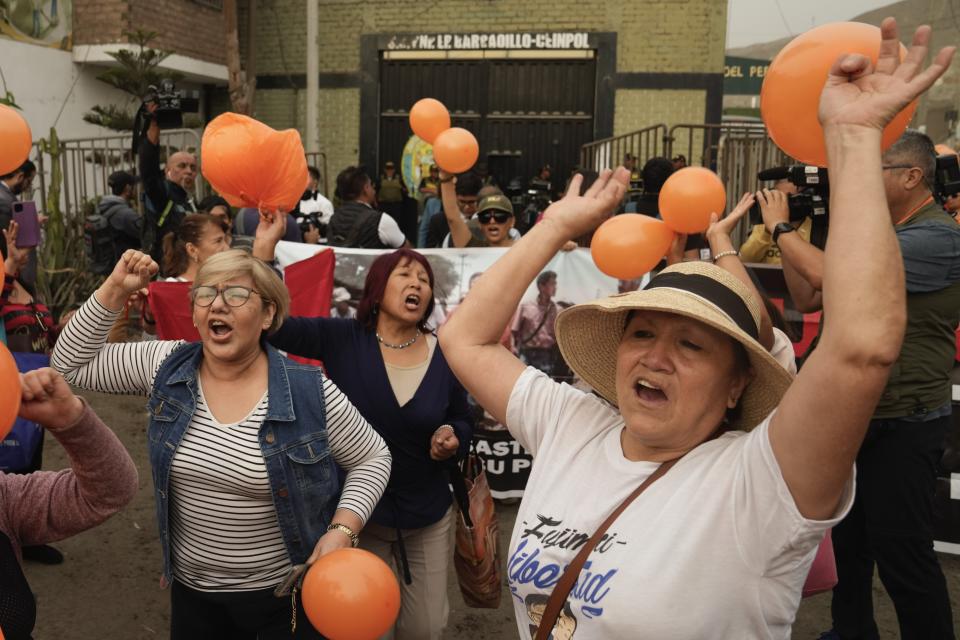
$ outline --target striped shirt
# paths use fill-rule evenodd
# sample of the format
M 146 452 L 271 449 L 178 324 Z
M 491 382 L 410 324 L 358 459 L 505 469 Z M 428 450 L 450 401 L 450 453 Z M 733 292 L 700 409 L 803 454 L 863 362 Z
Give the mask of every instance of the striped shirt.
M 171 540 L 174 575 L 194 589 L 209 591 L 239 591 L 269 588 L 279 583 L 290 565 L 277 520 L 258 436 L 269 401 L 266 392 L 248 416 L 234 424 L 220 424 L 210 411 L 201 387 L 194 414 L 173 459 L 170 478 L 171 504 Z M 92 295 L 63 329 L 51 362 L 74 385 L 103 392 L 148 394 L 152 389 L 156 372 L 170 354 L 185 343 L 180 340 L 105 344 L 106 337 L 118 313 L 110 312 Z M 324 392 L 329 448 L 337 464 L 348 472 L 337 508 L 350 509 L 365 523 L 384 490 L 390 473 L 390 456 L 386 445 L 333 382 L 324 377 Z

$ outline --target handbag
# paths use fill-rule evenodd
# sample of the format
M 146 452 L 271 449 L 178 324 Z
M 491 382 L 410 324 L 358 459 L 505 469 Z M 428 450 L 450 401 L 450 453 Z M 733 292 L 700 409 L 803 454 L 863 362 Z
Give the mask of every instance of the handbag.
M 838 577 L 830 529 L 828 530 L 819 545 L 814 559 L 802 590 L 802 597 L 807 597 L 832 590 L 838 582 Z
M 448 467 L 456 501 L 459 508 L 455 535 L 454 564 L 461 593 L 467 606 L 473 608 L 498 608 L 501 600 L 501 573 L 498 548 L 498 521 L 483 462 L 471 444 L 471 450 L 462 462 Z

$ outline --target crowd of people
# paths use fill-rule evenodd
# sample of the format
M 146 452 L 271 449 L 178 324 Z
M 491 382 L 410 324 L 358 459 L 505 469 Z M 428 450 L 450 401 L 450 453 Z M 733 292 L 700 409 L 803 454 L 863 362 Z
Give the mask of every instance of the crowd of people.
M 901 63 L 896 23 L 886 19 L 879 61 L 848 54 L 833 65 L 819 104 L 830 166 L 830 242 L 822 249 L 789 213 L 787 182 L 747 195 L 726 215 L 718 211 L 700 239 L 680 236 L 646 286 L 624 281 L 618 294 L 572 307 L 556 302 L 557 274 L 546 265 L 612 215 L 627 211 L 654 215 L 661 185 L 686 159 L 651 158 L 639 171 L 632 156 L 616 171 L 575 175 L 546 211 L 519 225 L 516 204 L 481 171 L 454 175 L 431 167 L 413 197 L 391 161 L 376 175 L 357 165 L 340 171 L 332 199 L 320 193 L 318 170 L 293 212 L 236 211 L 216 194 L 194 204 L 197 159 L 182 150 L 160 162 L 159 129 L 154 122 L 139 144 L 139 176 L 115 172 L 98 207 L 97 246 L 113 265 L 95 293 L 59 324 L 35 293 L 36 251 L 22 245 L 9 205 L 29 188 L 37 169 L 29 162 L 0 180 L 5 276 L 0 311 L 10 350 L 51 355 L 51 367 L 23 374 L 21 418 L 41 424 L 68 450 L 71 470 L 40 471 L 42 446 L 29 467 L 0 473 L 0 629 L 9 639 L 30 638 L 37 611 L 20 559 L 63 560 L 48 544 L 95 526 L 130 502 L 137 488 L 137 469 L 118 439 L 69 387 L 148 397 L 147 441 L 172 638 L 320 638 L 305 618 L 299 593 L 276 593 L 321 556 L 345 547 L 369 549 L 393 569 L 401 588 L 401 612 L 387 639 L 440 638 L 448 620 L 447 579 L 456 509 L 448 487 L 473 439 L 475 403 L 507 428 L 534 460 L 505 560 L 505 575 L 520 638 L 788 638 L 817 547 L 832 528 L 838 576 L 827 639 L 879 638 L 871 607 L 874 566 L 894 603 L 903 638 L 954 638 L 949 594 L 932 545 L 934 481 L 951 417 L 951 384 L 960 302 L 960 227 L 932 196 L 934 143 L 913 130 L 881 153 L 882 127 L 947 71 L 954 49 L 944 49 L 923 69 L 931 30 L 921 26 Z M 385 250 L 371 265 L 356 309 L 342 286 L 333 290 L 329 317 L 290 317 L 290 296 L 273 258 L 280 240 Z M 433 326 L 436 281 L 429 261 L 413 247 L 504 248 L 440 328 Z M 743 264 L 779 261 L 796 308 L 823 311 L 819 340 L 799 366 L 780 319 Z M 187 283 L 198 342 L 154 339 L 146 290 L 154 278 Z M 739 249 L 731 237 L 755 204 L 763 218 Z M 139 309 L 140 335 L 114 338 L 131 304 Z M 533 180 L 553 191 L 551 168 L 545 166 Z M 589 391 L 556 381 L 570 374 L 589 385 Z M 286 354 L 321 360 L 323 369 L 290 360 Z M 538 297 L 520 304 L 533 283 Z M 133 201 L 140 187 L 143 215 Z

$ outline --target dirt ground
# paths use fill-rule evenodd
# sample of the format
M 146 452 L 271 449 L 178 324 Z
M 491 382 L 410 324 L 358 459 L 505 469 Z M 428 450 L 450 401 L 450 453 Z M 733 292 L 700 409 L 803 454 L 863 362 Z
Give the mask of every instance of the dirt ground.
M 94 408 L 117 433 L 133 456 L 140 472 L 140 491 L 131 505 L 102 526 L 56 545 L 67 557 L 63 565 L 50 567 L 27 563 L 26 573 L 38 600 L 38 620 L 34 637 L 38 640 L 149 640 L 168 637 L 169 606 L 167 592 L 160 589 L 159 578 L 161 560 L 155 524 L 152 484 L 146 450 L 146 418 L 143 399 L 84 393 Z M 444 639 L 471 640 L 516 638 L 516 630 L 510 598 L 505 588 L 500 610 L 477 610 L 464 607 L 451 567 L 450 582 L 451 617 Z M 792 637 L 805 640 L 815 638 L 830 626 L 829 593 L 803 600 Z M 875 598 L 878 622 L 883 638 L 896 638 L 898 634 L 893 608 L 880 585 L 875 583 Z M 955 612 L 960 594 L 960 557 L 941 554 L 940 559 L 946 575 Z M 45 452 L 45 468 L 62 469 L 68 465 L 63 450 L 48 436 Z M 500 505 L 501 549 L 506 550 L 517 507 Z

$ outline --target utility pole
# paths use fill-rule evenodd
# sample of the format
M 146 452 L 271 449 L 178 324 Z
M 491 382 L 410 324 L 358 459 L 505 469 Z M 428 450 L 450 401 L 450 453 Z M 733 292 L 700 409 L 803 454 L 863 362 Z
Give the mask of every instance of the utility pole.
M 307 32 L 306 45 L 306 133 L 305 145 L 307 153 L 314 153 L 319 151 L 318 111 L 319 91 L 319 55 L 318 28 L 319 0 L 306 0 L 306 28 Z

